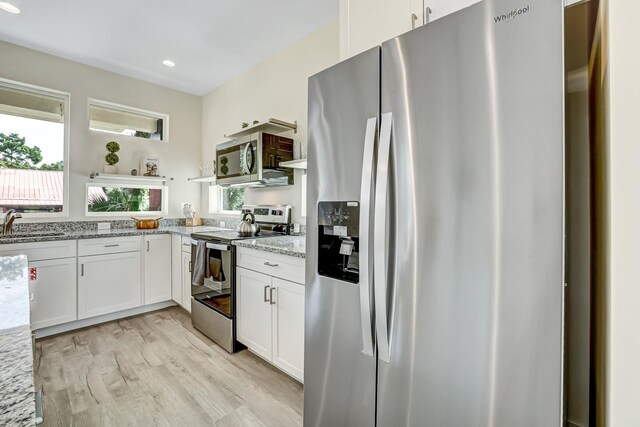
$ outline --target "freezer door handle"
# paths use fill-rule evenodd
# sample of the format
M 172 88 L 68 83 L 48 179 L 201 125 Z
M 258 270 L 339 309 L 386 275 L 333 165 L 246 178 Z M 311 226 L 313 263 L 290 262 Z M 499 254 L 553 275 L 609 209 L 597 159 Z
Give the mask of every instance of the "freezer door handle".
M 390 359 L 390 336 L 389 331 L 387 295 L 388 291 L 387 282 L 388 245 L 387 234 L 387 201 L 389 181 L 389 168 L 391 144 L 392 112 L 381 115 L 380 142 L 378 149 L 378 158 L 376 176 L 374 219 L 374 281 L 375 317 L 378 354 L 379 360 L 389 363 Z
M 367 119 L 364 147 L 360 202 L 360 216 L 359 220 L 360 226 L 360 250 L 359 255 L 361 260 L 360 264 L 359 291 L 361 314 L 361 322 L 363 341 L 363 349 L 362 351 L 365 355 L 373 357 L 373 329 L 371 307 L 371 291 L 372 287 L 370 269 L 370 256 L 369 252 L 370 244 L 369 240 L 370 230 L 371 194 L 374 177 L 373 171 L 374 163 L 374 152 L 377 130 L 377 117 Z

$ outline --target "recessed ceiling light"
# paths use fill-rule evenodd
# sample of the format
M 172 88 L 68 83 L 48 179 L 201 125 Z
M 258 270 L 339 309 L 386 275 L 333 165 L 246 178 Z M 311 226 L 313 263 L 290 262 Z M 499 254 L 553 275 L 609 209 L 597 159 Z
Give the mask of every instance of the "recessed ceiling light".
M 0 2 L 0 9 L 1 9 L 9 13 L 15 14 L 19 14 L 20 13 L 20 9 L 14 5 L 10 3 L 6 2 Z
M 175 67 L 176 64 L 173 61 L 166 59 L 162 61 L 162 64 L 167 67 L 171 67 L 169 68 Z

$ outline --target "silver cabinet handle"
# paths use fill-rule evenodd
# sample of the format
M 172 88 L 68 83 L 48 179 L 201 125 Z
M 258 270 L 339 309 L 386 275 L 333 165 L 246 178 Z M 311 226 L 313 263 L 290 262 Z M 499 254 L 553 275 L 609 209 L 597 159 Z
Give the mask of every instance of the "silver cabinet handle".
M 146 244 L 147 248 L 146 251 L 149 252 L 150 252 L 150 242 L 148 241 L 146 242 L 147 246 Z
M 368 118 L 366 127 L 362 173 L 360 204 L 360 241 L 359 247 L 360 267 L 359 288 L 361 324 L 363 340 L 363 347 L 362 351 L 365 355 L 373 357 L 373 333 L 371 301 L 371 293 L 370 256 L 369 252 L 370 246 L 369 236 L 370 232 L 370 218 L 372 194 L 373 177 L 374 152 L 377 130 L 377 117 Z
M 382 114 L 380 134 L 380 144 L 378 150 L 378 156 L 374 210 L 375 215 L 374 222 L 374 280 L 375 318 L 379 359 L 385 362 L 390 363 L 390 344 L 388 324 L 387 290 L 388 286 L 387 279 L 387 248 L 386 217 L 389 180 L 389 167 L 392 132 L 392 112 Z
M 271 305 L 275 305 L 276 303 L 273 298 L 273 291 L 277 288 L 271 287 L 270 289 L 269 296 L 269 300 Z
M 84 276 L 84 264 L 81 264 L 81 276 Z
M 34 293 L 32 291 L 30 294 L 30 302 L 33 302 L 35 299 Z
M 267 295 L 267 290 L 270 289 L 270 285 L 266 285 L 264 288 L 263 296 L 264 298 L 264 302 L 270 302 L 270 300 L 268 296 Z
M 118 244 L 107 244 L 109 245 L 104 245 L 104 247 L 117 247 L 120 245 Z
M 207 243 L 206 246 L 209 249 L 211 249 L 223 251 L 227 251 L 231 249 L 231 247 L 230 245 L 218 244 L 211 243 Z
M 192 272 L 192 261 L 189 261 L 188 267 L 188 271 L 191 272 Z
M 266 266 L 272 267 L 276 267 L 278 266 L 277 262 L 276 264 L 273 264 L 269 262 L 264 262 L 265 267 Z

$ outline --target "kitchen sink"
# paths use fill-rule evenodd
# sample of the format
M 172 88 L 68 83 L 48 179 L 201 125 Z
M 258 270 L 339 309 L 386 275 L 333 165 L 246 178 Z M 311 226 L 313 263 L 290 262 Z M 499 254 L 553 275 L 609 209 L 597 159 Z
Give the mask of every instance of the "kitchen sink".
M 0 238 L 10 238 L 8 239 L 17 238 L 31 238 L 42 237 L 61 236 L 65 234 L 64 232 L 44 232 L 42 233 L 17 233 L 5 235 L 0 235 Z

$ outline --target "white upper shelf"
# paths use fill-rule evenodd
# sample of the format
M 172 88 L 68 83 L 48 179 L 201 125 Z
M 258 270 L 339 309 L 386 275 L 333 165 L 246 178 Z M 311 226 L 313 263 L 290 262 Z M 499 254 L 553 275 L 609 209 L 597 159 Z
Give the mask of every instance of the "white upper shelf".
M 224 135 L 225 138 L 232 139 L 258 132 L 263 132 L 277 134 L 293 130 L 295 134 L 297 131 L 297 121 L 292 123 L 273 118 L 269 118 L 267 122 L 252 125 L 233 133 Z
M 173 178 L 168 177 L 164 176 L 138 176 L 119 174 L 107 174 L 103 173 L 91 172 L 90 177 L 91 180 L 104 181 L 120 181 L 143 182 L 164 183 L 168 181 L 173 181 Z
M 188 181 L 195 182 L 207 182 L 215 184 L 216 180 L 216 176 L 214 175 L 207 175 L 209 176 L 205 176 L 188 178 Z
M 279 166 L 291 168 L 296 169 L 302 169 L 306 170 L 307 168 L 307 159 L 305 158 L 303 159 L 298 159 L 289 161 L 281 162 L 280 161 Z

